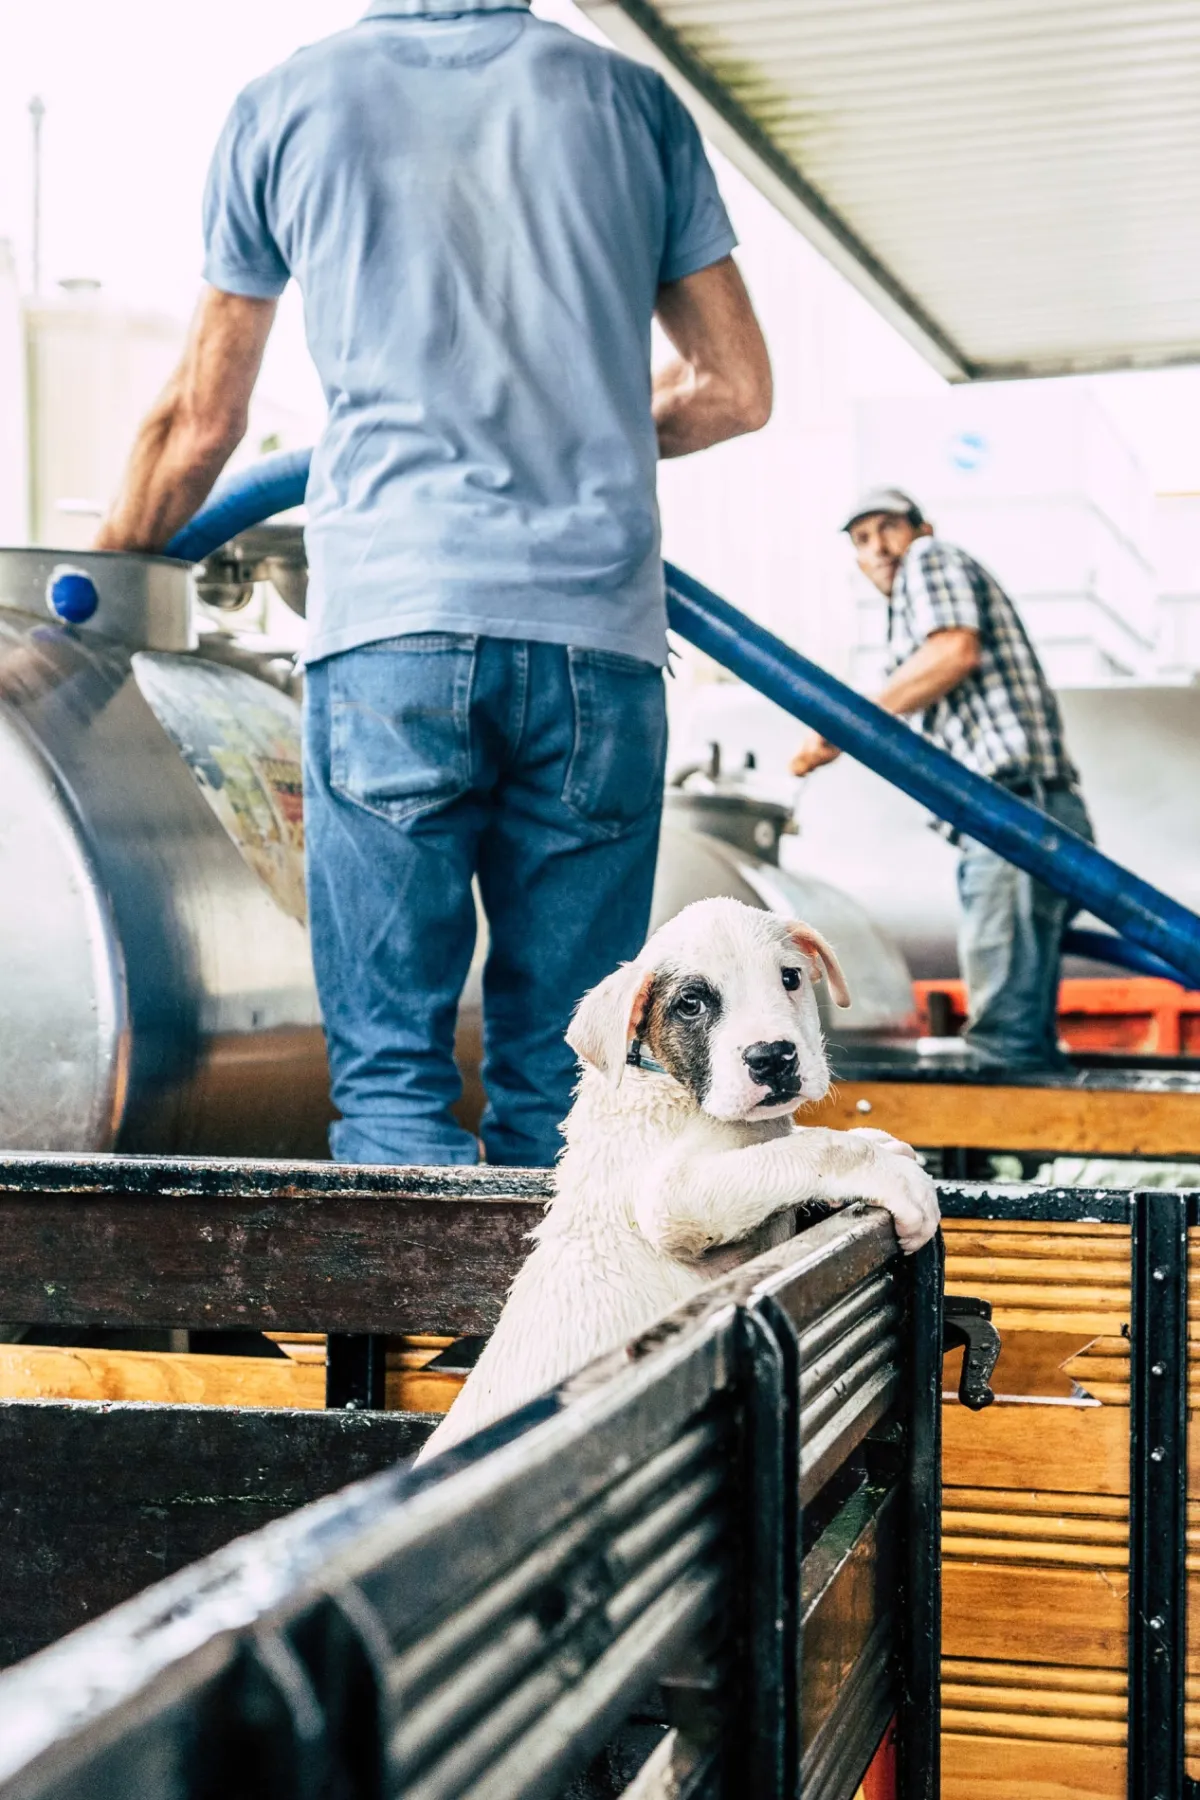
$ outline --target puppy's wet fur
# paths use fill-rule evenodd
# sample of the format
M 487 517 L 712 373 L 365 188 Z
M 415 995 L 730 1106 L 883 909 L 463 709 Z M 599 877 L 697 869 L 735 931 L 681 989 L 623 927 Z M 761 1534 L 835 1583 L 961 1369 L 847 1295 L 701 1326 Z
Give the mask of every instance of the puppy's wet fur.
M 580 1082 L 555 1177 L 556 1197 L 534 1234 L 535 1248 L 514 1283 L 495 1332 L 454 1406 L 422 1451 L 423 1460 L 559 1383 L 600 1354 L 628 1343 L 673 1308 L 691 1302 L 710 1277 L 783 1240 L 794 1228 L 796 1207 L 813 1200 L 834 1206 L 865 1200 L 888 1208 L 906 1251 L 917 1248 L 937 1230 L 936 1191 L 910 1151 L 880 1131 L 795 1126 L 796 1099 L 817 1100 L 828 1088 L 828 1071 L 813 981 L 824 975 L 838 1004 L 850 1001 L 835 953 L 812 927 L 719 898 L 696 903 L 659 929 L 638 960 L 613 972 L 583 999 L 568 1038 L 582 1060 Z M 631 1055 L 631 1041 L 642 1043 L 665 1075 Z M 778 1085 L 767 1087 L 755 1065 Z
M 705 976 L 687 969 L 667 967 L 654 973 L 637 1019 L 632 1022 L 634 1035 L 629 1061 L 637 1066 L 643 1045 L 664 1070 L 688 1090 L 702 1108 L 707 1098 L 712 1080 L 712 1035 L 724 1015 L 724 1002 L 719 987 Z M 765 1096 L 765 1103 L 783 1103 L 799 1097 L 801 1089 L 799 1081 L 785 1083 Z M 802 977 L 802 968 L 783 966 L 780 979 L 785 989 L 795 991 Z
M 712 1030 L 722 1015 L 722 997 L 714 984 L 701 975 L 677 969 L 657 970 L 637 1026 L 637 1036 L 657 1062 L 702 1105 L 709 1091 L 712 1075 L 710 1042 Z

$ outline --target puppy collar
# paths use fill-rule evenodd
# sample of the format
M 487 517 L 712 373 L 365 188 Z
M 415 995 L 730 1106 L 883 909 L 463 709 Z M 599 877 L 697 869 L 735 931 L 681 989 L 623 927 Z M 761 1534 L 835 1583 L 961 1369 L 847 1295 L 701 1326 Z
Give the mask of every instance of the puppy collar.
M 666 1076 L 670 1079 L 674 1079 L 660 1063 L 643 1050 L 641 1041 L 635 1037 L 630 1044 L 626 1060 L 627 1066 L 638 1068 L 648 1072 Z

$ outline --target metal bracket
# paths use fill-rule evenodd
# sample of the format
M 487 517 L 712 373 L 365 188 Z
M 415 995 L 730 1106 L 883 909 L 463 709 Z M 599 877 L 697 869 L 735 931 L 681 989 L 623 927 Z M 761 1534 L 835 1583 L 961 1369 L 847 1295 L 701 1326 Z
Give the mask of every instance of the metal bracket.
M 382 1410 L 386 1403 L 386 1336 L 357 1333 L 353 1334 L 330 1334 L 327 1340 L 326 1387 L 326 1407 L 331 1409 Z
M 423 1372 L 440 1372 L 467 1375 L 473 1369 L 488 1341 L 486 1335 L 471 1335 L 456 1339 L 423 1365 Z
M 1000 1353 L 1001 1343 L 999 1332 L 991 1321 L 991 1303 L 978 1297 L 947 1295 L 944 1300 L 943 1319 L 943 1354 L 961 1345 L 964 1351 L 958 1394 L 960 1402 L 971 1410 L 981 1410 L 993 1403 L 995 1396 L 990 1386 L 990 1379 Z

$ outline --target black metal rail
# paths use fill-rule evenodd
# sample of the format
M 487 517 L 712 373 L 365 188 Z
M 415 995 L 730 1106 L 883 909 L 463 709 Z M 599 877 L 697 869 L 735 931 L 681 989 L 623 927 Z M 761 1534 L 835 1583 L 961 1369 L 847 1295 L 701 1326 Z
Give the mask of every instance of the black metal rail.
M 8 1255 L 0 1274 L 0 1317 L 101 1325 L 231 1325 L 325 1329 L 357 1338 L 347 1365 L 335 1347 L 329 1381 L 337 1415 L 7 1404 L 0 1409 L 3 1461 L 0 1566 L 9 1614 L 19 1591 L 24 1652 L 158 1575 L 167 1543 L 178 1565 L 302 1498 L 384 1465 L 418 1445 L 424 1421 L 371 1411 L 372 1331 L 490 1327 L 546 1192 L 545 1177 L 434 1177 L 353 1175 L 327 1166 L 161 1163 L 128 1159 L 21 1158 L 0 1165 L 0 1231 Z M 948 1219 L 1118 1224 L 1130 1230 L 1134 1273 L 1131 1342 L 1129 1697 L 1130 1791 L 1135 1800 L 1187 1800 L 1183 1771 L 1186 1463 L 1186 1227 L 1200 1218 L 1200 1195 L 942 1181 L 941 1204 Z M 753 1790 L 769 1793 L 771 1758 L 790 1768 L 800 1754 L 794 1685 L 768 1677 L 781 1640 L 797 1643 L 801 1627 L 795 1563 L 809 1546 L 801 1539 L 835 1485 L 805 1495 L 804 1518 L 786 1504 L 787 1469 L 801 1482 L 800 1412 L 787 1398 L 802 1380 L 797 1341 L 771 1295 L 739 1300 L 749 1385 L 739 1403 L 747 1442 L 757 1446 L 745 1466 L 752 1520 L 739 1549 L 757 1590 L 776 1595 L 760 1640 L 752 1632 L 746 1653 L 762 1671 L 747 1687 L 743 1715 L 755 1721 L 740 1767 L 767 1770 Z M 936 1495 L 927 1479 L 910 1478 L 912 1504 L 935 1510 L 913 1526 L 899 1562 L 906 1628 L 919 1646 L 937 1612 Z M 900 1744 L 908 1781 L 919 1783 L 936 1764 L 935 1714 L 920 1693 L 928 1647 L 901 1658 L 908 1690 Z M 76 1596 L 62 1574 L 66 1548 L 81 1538 L 71 1517 L 94 1467 L 105 1494 L 87 1498 L 94 1533 L 79 1544 L 89 1581 Z M 901 1335 L 911 1395 L 940 1387 L 937 1347 L 904 1324 Z M 905 1455 L 937 1461 L 937 1408 L 908 1415 Z M 683 1711 L 711 1708 L 702 1683 L 673 1689 Z M 888 1459 L 883 1424 L 872 1431 L 873 1480 Z M 927 1316 L 930 1303 L 899 1290 L 897 1304 Z M 810 1406 L 805 1441 L 811 1483 L 816 1434 Z M 108 1586 L 94 1579 L 97 1559 L 115 1569 Z M 129 1491 L 124 1514 L 110 1503 Z
M 655 1787 L 644 1769 L 641 1792 L 782 1799 L 847 1800 L 892 1714 L 923 1713 L 905 1732 L 905 1800 L 935 1800 L 937 1788 L 937 1438 L 941 1352 L 940 1267 L 934 1247 L 902 1266 L 886 1215 L 857 1207 L 824 1221 L 715 1286 L 627 1349 L 428 1468 L 390 1470 L 229 1546 L 0 1677 L 0 1795 L 5 1800 L 93 1800 L 98 1793 L 152 1800 L 444 1800 L 468 1794 L 551 1800 L 656 1691 Z M 919 1592 L 917 1629 L 904 1615 Z

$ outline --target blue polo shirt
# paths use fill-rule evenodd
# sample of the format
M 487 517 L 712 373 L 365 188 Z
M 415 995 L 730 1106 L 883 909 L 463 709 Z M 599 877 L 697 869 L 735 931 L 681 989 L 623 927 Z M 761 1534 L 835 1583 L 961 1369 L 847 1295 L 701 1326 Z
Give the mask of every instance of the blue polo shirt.
M 355 27 L 299 52 L 239 96 L 214 155 L 204 206 L 207 282 L 234 295 L 275 297 L 294 276 L 303 294 L 308 340 L 330 409 L 308 483 L 309 662 L 391 635 L 443 630 L 545 640 L 665 661 L 665 618 L 651 397 L 650 332 L 658 288 L 726 257 L 736 241 L 693 121 L 656 72 L 498 0 L 378 0 Z

